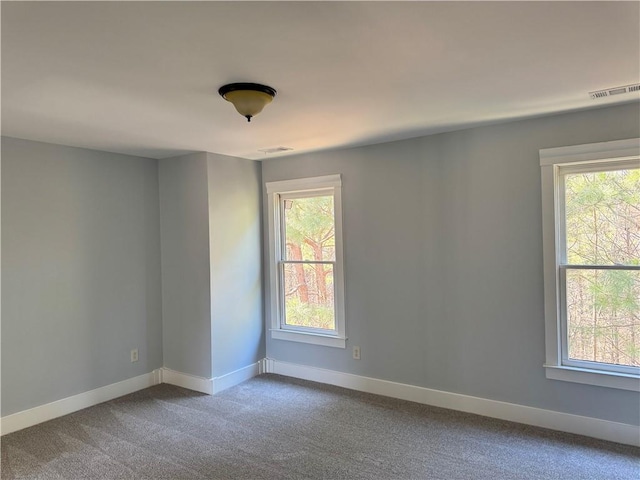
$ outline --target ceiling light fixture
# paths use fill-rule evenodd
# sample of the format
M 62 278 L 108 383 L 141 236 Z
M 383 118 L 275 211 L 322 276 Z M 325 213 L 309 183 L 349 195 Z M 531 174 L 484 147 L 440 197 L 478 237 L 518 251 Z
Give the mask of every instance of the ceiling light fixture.
M 276 94 L 276 90 L 268 86 L 252 83 L 232 83 L 220 87 L 218 93 L 226 100 L 232 103 L 238 112 L 250 122 L 252 117 L 260 113 L 267 104 L 271 103 Z

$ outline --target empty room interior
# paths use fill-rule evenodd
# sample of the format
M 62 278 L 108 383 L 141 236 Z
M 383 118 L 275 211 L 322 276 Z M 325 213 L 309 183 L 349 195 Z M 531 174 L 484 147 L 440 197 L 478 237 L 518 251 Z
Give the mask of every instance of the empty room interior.
M 1 478 L 336 479 L 640 479 L 640 2 L 124 2 L 1 2 Z

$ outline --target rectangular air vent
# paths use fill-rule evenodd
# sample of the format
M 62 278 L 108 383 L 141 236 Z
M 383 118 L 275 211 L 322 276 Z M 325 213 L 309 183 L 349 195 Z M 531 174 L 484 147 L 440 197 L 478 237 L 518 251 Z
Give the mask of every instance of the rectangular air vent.
M 595 99 L 635 92 L 640 92 L 640 84 L 633 84 L 631 85 L 616 87 L 595 91 L 589 93 L 592 99 Z
M 280 146 L 278 147 L 262 149 L 257 150 L 266 154 L 281 153 L 279 152 L 289 151 L 293 150 L 293 148 Z

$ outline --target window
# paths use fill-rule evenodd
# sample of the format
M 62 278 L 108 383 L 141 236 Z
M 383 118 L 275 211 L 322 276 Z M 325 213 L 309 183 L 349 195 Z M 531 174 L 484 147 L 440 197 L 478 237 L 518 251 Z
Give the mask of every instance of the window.
M 540 150 L 540 158 L 542 173 L 545 303 L 546 373 L 548 378 L 640 391 L 640 139 Z
M 342 246 L 341 179 L 339 174 L 320 177 L 266 183 L 269 204 L 270 306 L 272 338 L 336 347 L 345 348 L 344 288 Z

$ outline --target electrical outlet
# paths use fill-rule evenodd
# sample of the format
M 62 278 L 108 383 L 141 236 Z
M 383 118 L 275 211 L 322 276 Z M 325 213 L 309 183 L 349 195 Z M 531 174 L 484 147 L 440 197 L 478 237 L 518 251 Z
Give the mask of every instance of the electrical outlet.
M 358 346 L 353 346 L 353 359 L 359 360 L 361 357 L 360 347 Z
M 131 350 L 131 362 L 137 362 L 138 360 L 138 349 L 135 349 Z

